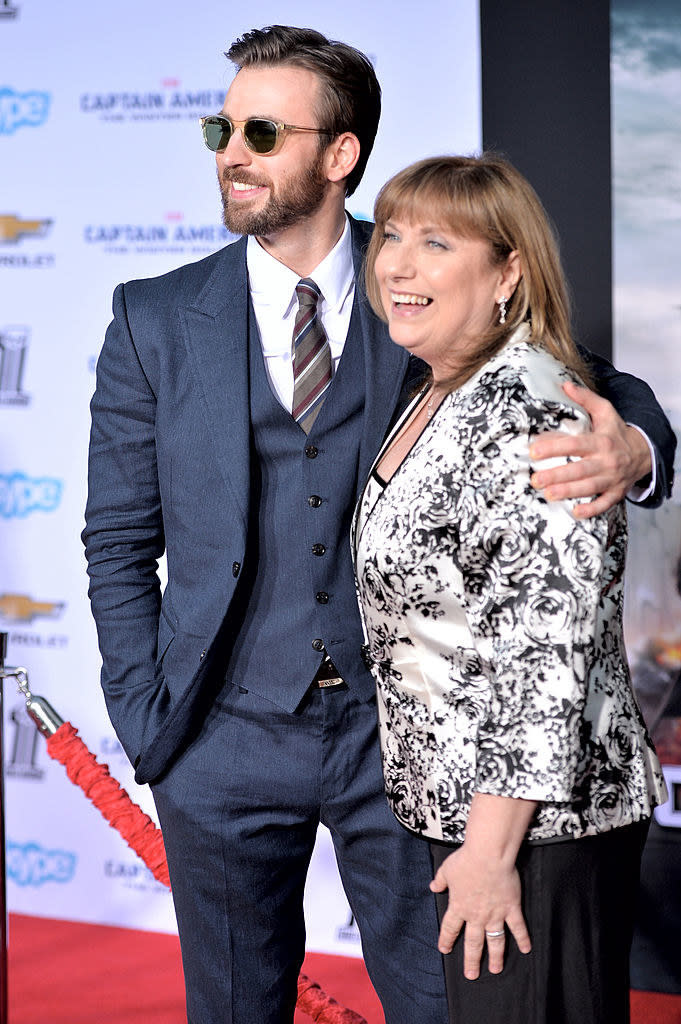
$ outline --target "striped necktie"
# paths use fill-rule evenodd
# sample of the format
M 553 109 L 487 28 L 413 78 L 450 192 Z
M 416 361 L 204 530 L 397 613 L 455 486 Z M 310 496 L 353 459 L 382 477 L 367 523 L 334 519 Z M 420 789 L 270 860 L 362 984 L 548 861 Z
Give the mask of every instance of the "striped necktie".
M 309 433 L 321 407 L 332 378 L 332 364 L 330 346 L 320 319 L 317 314 L 317 305 L 321 292 L 312 279 L 301 279 L 296 287 L 299 306 L 296 313 L 292 343 L 294 390 L 292 416 L 305 432 Z

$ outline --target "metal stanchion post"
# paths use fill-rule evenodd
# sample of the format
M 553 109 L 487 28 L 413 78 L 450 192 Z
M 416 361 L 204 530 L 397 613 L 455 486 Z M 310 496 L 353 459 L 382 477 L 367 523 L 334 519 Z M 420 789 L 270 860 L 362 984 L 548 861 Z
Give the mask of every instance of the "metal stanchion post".
M 7 633 L 0 633 L 0 1024 L 8 1024 L 8 951 L 6 885 L 5 832 L 4 810 L 5 806 L 4 791 L 4 745 L 3 741 L 4 725 L 3 687 L 4 680 L 3 674 L 7 645 Z

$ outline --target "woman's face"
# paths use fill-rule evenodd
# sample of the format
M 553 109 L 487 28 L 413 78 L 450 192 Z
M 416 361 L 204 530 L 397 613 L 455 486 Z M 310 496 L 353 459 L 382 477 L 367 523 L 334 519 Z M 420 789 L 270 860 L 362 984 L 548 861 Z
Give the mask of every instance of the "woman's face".
M 462 355 L 474 351 L 477 340 L 496 317 L 496 302 L 503 294 L 508 299 L 514 289 L 508 276 L 510 265 L 518 259 L 514 252 L 502 266 L 492 264 L 492 246 L 485 240 L 456 235 L 449 229 L 427 222 L 392 219 L 386 223 L 383 245 L 376 258 L 375 271 L 392 340 L 432 366 L 435 381 L 456 371 Z

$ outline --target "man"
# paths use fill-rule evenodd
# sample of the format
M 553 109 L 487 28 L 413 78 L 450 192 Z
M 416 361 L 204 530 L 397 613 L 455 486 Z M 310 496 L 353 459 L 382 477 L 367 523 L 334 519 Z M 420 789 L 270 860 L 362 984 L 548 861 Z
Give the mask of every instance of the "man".
M 304 951 L 303 888 L 319 820 L 331 829 L 342 879 L 361 932 L 365 959 L 389 1024 L 444 1024 L 447 1016 L 427 850 L 394 824 L 384 799 L 375 725 L 374 686 L 361 660 L 361 637 L 347 533 L 356 495 L 394 414 L 420 369 L 389 341 L 355 283 L 370 229 L 347 218 L 343 201 L 360 180 L 378 125 L 380 91 L 373 70 L 361 53 L 311 31 L 279 27 L 248 33 L 227 52 L 239 69 L 227 95 L 222 116 L 204 119 L 204 138 L 215 151 L 226 226 L 249 237 L 206 259 L 154 280 L 119 286 L 99 364 L 93 414 L 86 540 L 93 606 L 103 659 L 102 680 L 110 715 L 140 782 L 151 782 L 165 838 L 183 953 L 190 1023 L 280 1024 L 293 1019 L 298 974 Z M 618 496 L 653 469 L 646 440 L 625 426 L 606 401 L 581 394 L 602 429 L 591 441 L 553 437 L 536 444 L 582 455 L 582 469 L 545 470 L 537 485 Z M 645 431 L 658 445 L 667 443 L 665 421 L 644 385 L 604 370 L 623 393 L 620 408 L 630 420 L 637 405 L 646 407 Z M 169 581 L 161 601 L 155 561 L 166 549 Z M 665 486 L 660 462 L 652 501 Z

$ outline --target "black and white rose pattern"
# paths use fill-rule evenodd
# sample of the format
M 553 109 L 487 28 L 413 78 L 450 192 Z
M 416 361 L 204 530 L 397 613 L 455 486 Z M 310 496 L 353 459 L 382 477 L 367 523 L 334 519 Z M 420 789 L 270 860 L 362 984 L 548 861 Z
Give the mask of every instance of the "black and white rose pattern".
M 421 836 L 463 842 L 469 805 L 475 791 L 540 801 L 528 833 L 529 840 L 598 833 L 646 817 L 665 796 L 664 780 L 631 689 L 622 640 L 622 575 L 626 545 L 626 524 L 623 506 L 589 520 L 575 520 L 570 502 L 549 503 L 530 486 L 529 443 L 538 432 L 559 429 L 580 432 L 589 428 L 583 412 L 569 403 L 560 386 L 569 372 L 543 350 L 531 344 L 523 328 L 502 351 L 460 389 L 447 397 L 385 489 L 371 479 L 359 506 L 353 531 L 359 596 L 378 689 L 383 762 L 388 798 L 399 821 Z

